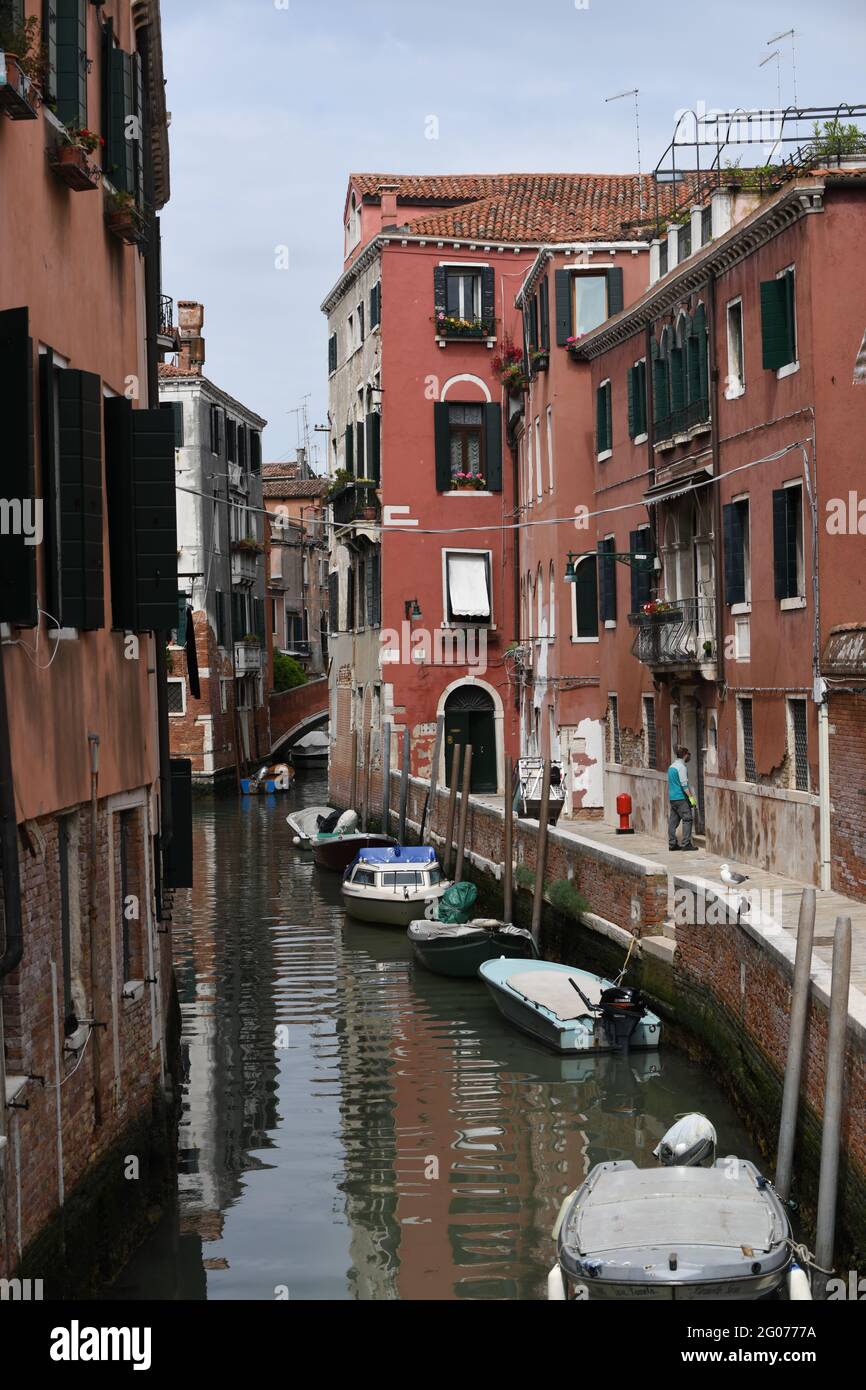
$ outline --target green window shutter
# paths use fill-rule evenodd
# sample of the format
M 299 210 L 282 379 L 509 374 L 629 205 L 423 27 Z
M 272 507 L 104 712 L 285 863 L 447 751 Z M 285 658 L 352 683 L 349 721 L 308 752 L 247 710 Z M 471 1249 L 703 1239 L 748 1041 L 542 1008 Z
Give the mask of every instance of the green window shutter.
M 29 315 L 26 307 L 0 312 L 0 417 L 3 423 L 3 463 L 0 478 L 0 492 L 7 503 L 20 503 L 22 523 L 28 523 L 32 539 L 38 539 L 38 513 L 35 506 L 34 457 L 33 345 L 29 333 Z M 0 535 L 0 620 L 26 627 L 37 624 L 36 546 L 24 544 L 27 539 L 22 527 L 17 534 Z M 43 526 L 47 509 L 43 507 Z
M 573 335 L 573 319 L 572 278 L 569 271 L 558 269 L 555 273 L 555 298 L 557 343 L 560 347 L 565 345 L 569 337 Z
M 57 101 L 57 16 L 58 0 L 43 0 L 42 25 L 42 38 L 46 56 L 46 71 L 44 87 L 44 94 L 46 101 Z M 0 3 L 0 21 L 3 16 L 3 7 Z
M 437 265 L 434 269 L 434 307 L 436 315 L 447 312 L 447 294 L 446 271 L 444 267 Z
M 376 483 L 380 482 L 381 468 L 380 446 L 381 432 L 381 417 L 379 413 L 374 411 L 366 416 L 366 432 L 367 476 Z
M 132 56 L 108 42 L 107 48 L 107 95 L 108 117 L 105 135 L 105 172 L 116 189 L 135 195 L 137 191 L 135 152 L 136 142 L 127 138 L 127 118 L 135 113 Z
M 787 275 L 760 284 L 763 367 L 769 370 L 776 370 L 794 361 L 793 324 L 791 318 L 792 304 L 792 286 L 787 282 L 794 278 Z
M 615 550 L 615 541 L 611 538 L 599 542 L 598 549 L 599 614 L 602 621 L 616 621 L 617 616 L 616 585 L 616 561 L 613 557 Z
M 632 611 L 640 611 L 641 607 L 652 597 L 653 581 L 653 570 L 648 567 L 639 569 L 632 565 L 631 569 L 632 581 Z M 633 555 L 637 553 L 646 554 L 652 553 L 652 537 L 649 528 L 643 527 L 630 534 L 630 551 Z
M 636 435 L 646 434 L 647 428 L 646 377 L 646 362 L 642 361 L 635 366 L 634 391 L 635 421 L 636 425 Z
M 345 468 L 350 474 L 354 474 L 354 434 L 353 427 L 350 423 L 345 430 Z
M 792 589 L 789 580 L 788 551 L 788 516 L 787 489 L 774 489 L 772 496 L 774 570 L 774 585 L 775 597 L 779 600 L 793 596 Z
M 173 423 L 163 410 L 157 409 L 131 411 L 132 450 L 134 489 L 133 497 L 136 562 L 136 631 L 171 631 L 175 622 L 177 587 L 177 545 L 174 434 Z
M 789 362 L 795 362 L 797 358 L 795 295 L 795 276 L 793 271 L 788 270 L 783 278 L 786 285 L 786 296 L 788 331 L 789 338 L 788 342 Z
M 682 410 L 685 403 L 685 385 L 684 356 L 683 349 L 679 347 L 672 347 L 670 353 L 670 405 L 672 413 Z
M 365 427 L 363 422 L 360 421 L 356 423 L 356 443 L 355 450 L 356 476 L 360 478 L 367 476 L 365 470 Z
M 539 293 L 540 312 L 541 320 L 540 329 L 542 350 L 549 351 L 550 347 L 549 297 L 549 282 L 546 273 L 540 284 Z
M 484 473 L 487 489 L 494 492 L 502 492 L 502 436 L 501 407 L 498 402 L 484 405 Z
M 724 578 L 724 595 L 726 604 L 743 603 L 745 598 L 744 539 L 741 509 L 736 503 L 723 506 Z
M 630 570 L 631 608 L 632 613 L 638 612 L 641 606 L 639 576 L 638 572 L 632 564 Z M 631 531 L 629 537 L 629 551 L 632 555 L 641 549 L 640 543 L 641 531 Z
M 335 333 L 330 336 L 328 344 L 328 367 L 329 375 L 333 374 L 337 369 L 337 335 Z
M 132 439 L 132 403 L 122 396 L 106 399 L 103 406 L 105 439 L 107 511 L 108 516 L 112 628 L 126 631 L 134 630 L 137 625 L 136 598 L 136 549 Z
M 483 323 L 488 327 L 488 331 L 492 331 L 496 318 L 495 291 L 495 274 L 493 268 L 487 267 L 481 270 L 482 281 L 481 290 L 481 315 Z
M 598 636 L 599 615 L 598 602 L 598 580 L 597 561 L 595 556 L 589 556 L 578 562 L 576 569 L 575 590 L 576 616 L 576 636 L 585 638 Z
M 183 407 L 182 402 L 162 402 L 159 408 L 171 412 L 174 433 L 175 447 L 178 448 L 183 447 L 184 441 L 184 430 Z
M 127 116 L 135 116 L 134 137 L 126 142 L 132 146 L 133 178 L 133 190 L 138 208 L 143 209 L 145 205 L 144 115 L 145 98 L 143 66 L 140 53 L 136 52 L 131 55 L 131 70 L 132 82 L 131 105 Z
M 103 590 L 102 455 L 101 435 L 102 397 L 100 376 L 71 369 L 58 373 L 59 424 L 58 451 L 61 610 L 58 616 L 63 626 L 93 631 L 104 625 Z
M 87 20 L 88 0 L 56 0 L 56 57 L 54 78 L 58 117 L 66 126 L 87 126 L 86 74 L 87 44 Z
M 449 491 L 451 486 L 450 438 L 448 407 L 446 402 L 434 402 L 435 470 L 437 491 Z
M 608 412 L 607 403 L 607 386 L 601 386 L 597 388 L 596 399 L 597 412 L 596 427 L 596 453 L 600 454 L 609 448 L 607 433 Z
M 607 300 L 608 316 L 610 317 L 622 311 L 624 302 L 623 297 L 623 272 L 621 267 L 614 267 L 606 270 L 607 288 Z
M 636 405 L 636 396 L 637 386 L 636 381 L 637 367 L 630 367 L 627 372 L 627 393 L 628 427 L 629 438 L 634 439 L 640 431 L 637 426 Z
M 172 817 L 172 835 L 164 853 L 164 885 L 169 888 L 193 888 L 192 782 L 192 765 L 189 759 L 170 759 L 170 786 Z

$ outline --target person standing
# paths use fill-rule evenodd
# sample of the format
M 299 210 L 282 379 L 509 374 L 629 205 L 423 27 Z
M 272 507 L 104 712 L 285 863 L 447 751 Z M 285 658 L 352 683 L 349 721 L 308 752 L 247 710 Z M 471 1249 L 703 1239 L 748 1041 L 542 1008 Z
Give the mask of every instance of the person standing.
M 675 759 L 668 768 L 668 788 L 670 805 L 668 835 L 670 851 L 696 851 L 698 847 L 692 843 L 693 811 L 696 804 L 689 787 L 687 765 L 690 759 L 690 752 L 685 746 L 677 746 L 675 750 Z M 677 843 L 677 828 L 682 823 L 682 843 Z

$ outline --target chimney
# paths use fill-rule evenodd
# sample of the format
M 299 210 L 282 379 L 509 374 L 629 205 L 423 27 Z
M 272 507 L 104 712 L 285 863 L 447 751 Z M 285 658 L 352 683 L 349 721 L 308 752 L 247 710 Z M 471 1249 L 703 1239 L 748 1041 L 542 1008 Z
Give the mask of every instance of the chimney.
M 204 309 L 202 304 L 194 301 L 178 301 L 179 335 L 180 342 L 179 359 L 179 366 L 192 374 L 200 375 L 205 359 L 205 345 L 202 332 L 204 319 Z
M 376 189 L 380 196 L 381 210 L 381 220 L 380 225 L 382 230 L 392 230 L 397 228 L 397 202 L 398 184 L 379 184 Z

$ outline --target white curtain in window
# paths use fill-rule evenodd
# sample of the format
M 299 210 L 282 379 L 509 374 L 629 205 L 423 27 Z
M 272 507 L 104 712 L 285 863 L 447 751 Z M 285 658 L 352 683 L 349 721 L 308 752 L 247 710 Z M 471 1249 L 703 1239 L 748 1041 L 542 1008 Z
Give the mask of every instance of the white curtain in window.
M 451 611 L 454 617 L 489 617 L 491 613 L 486 557 L 482 555 L 448 555 L 448 586 Z

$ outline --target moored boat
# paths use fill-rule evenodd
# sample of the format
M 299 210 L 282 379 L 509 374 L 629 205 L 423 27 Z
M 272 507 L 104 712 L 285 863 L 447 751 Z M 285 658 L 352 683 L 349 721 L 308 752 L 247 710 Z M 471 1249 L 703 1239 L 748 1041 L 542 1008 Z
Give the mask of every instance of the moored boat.
M 329 749 L 329 738 L 327 733 L 321 730 L 312 730 L 292 746 L 292 758 L 294 766 L 300 770 L 308 768 L 317 768 L 327 765 Z
M 373 833 L 357 832 L 337 833 L 320 833 L 313 839 L 311 844 L 314 862 L 317 867 L 334 872 L 342 873 L 362 849 L 385 848 L 397 844 L 393 837 Z
M 312 840 L 320 831 L 320 822 L 324 821 L 335 814 L 334 809 L 328 806 L 311 806 L 302 808 L 287 815 L 286 820 L 292 834 L 294 845 L 298 848 L 306 850 L 311 849 Z
M 662 1022 L 646 1006 L 637 990 L 625 988 L 576 968 L 541 960 L 509 960 L 493 959 L 481 964 L 479 971 L 502 1014 L 517 1027 L 561 1053 L 603 1052 L 659 1047 Z
M 528 931 L 494 919 L 475 919 L 465 924 L 424 920 L 411 923 L 407 933 L 415 958 L 422 966 L 436 974 L 457 978 L 476 978 L 481 964 L 501 957 L 531 959 L 538 955 L 531 935 Z
M 342 896 L 347 913 L 358 920 L 385 926 L 404 926 L 423 915 L 428 904 L 440 897 L 447 887 L 434 849 L 428 846 L 411 847 L 393 846 L 362 848 L 345 869 Z

